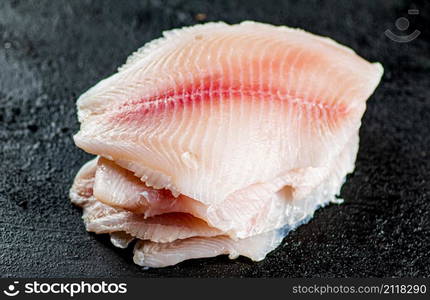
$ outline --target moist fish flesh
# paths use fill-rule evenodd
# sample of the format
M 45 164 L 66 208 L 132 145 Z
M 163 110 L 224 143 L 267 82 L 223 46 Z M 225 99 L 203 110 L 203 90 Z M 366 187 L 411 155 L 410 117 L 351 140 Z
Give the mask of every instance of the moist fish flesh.
M 110 233 L 114 246 L 125 247 L 134 239 L 138 240 L 135 246 L 134 261 L 141 266 L 159 267 L 171 265 L 187 259 L 227 254 L 232 258 L 240 254 L 259 261 L 278 245 L 287 233 L 310 218 L 316 209 L 331 202 L 340 202 L 337 198 L 346 175 L 353 171 L 359 140 L 358 132 L 367 101 L 379 82 L 384 70 L 379 63 L 369 63 L 350 49 L 331 40 L 296 29 L 247 21 L 239 24 L 209 23 L 165 32 L 162 38 L 150 42 L 130 56 L 118 72 L 100 82 L 79 97 L 77 102 L 80 131 L 73 137 L 76 145 L 87 152 L 97 155 L 96 159 L 84 165 L 76 177 L 70 195 L 73 203 L 82 207 L 87 230 L 99 233 Z

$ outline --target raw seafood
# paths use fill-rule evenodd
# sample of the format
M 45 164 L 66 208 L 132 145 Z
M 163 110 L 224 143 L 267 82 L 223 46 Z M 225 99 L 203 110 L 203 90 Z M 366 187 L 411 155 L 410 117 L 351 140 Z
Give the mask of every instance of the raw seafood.
M 132 55 L 117 73 L 95 85 L 78 99 L 78 115 L 81 127 L 74 139 L 77 146 L 99 157 L 83 167 L 76 177 L 71 193 L 72 202 L 84 208 L 84 220 L 89 231 L 111 234 L 112 243 L 125 248 L 133 238 L 140 239 L 135 247 L 135 262 L 143 266 L 159 267 L 175 264 L 185 259 L 228 254 L 232 257 L 243 255 L 258 261 L 278 245 L 287 232 L 310 218 L 318 207 L 339 201 L 336 197 L 347 173 L 352 172 L 358 147 L 358 131 L 368 98 L 378 84 L 383 71 L 381 65 L 368 63 L 351 50 L 332 41 L 300 30 L 252 22 L 237 24 L 211 23 L 165 32 L 164 37 L 149 43 Z

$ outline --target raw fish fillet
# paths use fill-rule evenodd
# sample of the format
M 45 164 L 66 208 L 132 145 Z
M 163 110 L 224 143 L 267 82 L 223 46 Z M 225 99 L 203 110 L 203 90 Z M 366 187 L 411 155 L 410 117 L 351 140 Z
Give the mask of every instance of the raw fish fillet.
M 222 234 L 222 232 L 214 228 L 209 227 L 204 221 L 188 214 L 180 213 L 167 213 L 147 218 L 143 215 L 105 205 L 94 197 L 91 185 L 87 186 L 88 179 L 92 177 L 94 182 L 94 177 L 96 173 L 96 160 L 91 160 L 77 176 L 70 196 L 73 203 L 83 208 L 83 217 L 87 230 L 96 233 L 115 233 L 122 232 L 137 238 L 144 240 L 150 240 L 156 242 L 164 243 L 195 236 L 203 236 L 208 237 Z M 120 236 L 116 235 L 117 239 Z
M 310 218 L 316 209 L 329 203 L 342 201 L 337 198 L 346 175 L 353 171 L 359 140 L 358 133 L 367 100 L 379 83 L 383 70 L 380 64 L 367 62 L 350 49 L 335 42 L 300 30 L 247 21 L 236 25 L 210 23 L 165 32 L 163 37 L 149 43 L 133 54 L 115 74 L 101 81 L 81 96 L 77 102 L 80 131 L 73 137 L 77 146 L 99 157 L 84 166 L 76 177 L 70 195 L 73 202 L 83 208 L 87 230 L 99 233 L 110 233 L 112 244 L 123 248 L 136 238 L 134 261 L 141 266 L 160 267 L 175 264 L 186 259 L 227 254 L 232 258 L 242 254 L 254 260 L 260 260 L 278 245 L 287 233 Z
M 249 257 L 254 260 L 262 260 L 266 254 L 278 246 L 285 235 L 286 227 L 282 228 L 244 239 L 234 240 L 215 229 L 209 227 L 201 221 L 187 219 L 183 217 L 178 217 L 172 222 L 160 220 L 150 220 L 154 218 L 145 218 L 139 214 L 134 214 L 128 211 L 120 210 L 106 205 L 97 200 L 92 193 L 92 188 L 97 168 L 97 160 L 92 160 L 85 165 L 77 175 L 71 190 L 70 196 L 73 203 L 83 208 L 83 219 L 88 231 L 98 233 L 110 233 L 112 244 L 120 248 L 125 248 L 136 238 L 140 240 L 136 245 L 134 251 L 134 261 L 138 264 L 149 267 L 161 267 L 175 264 L 187 259 L 195 258 L 208 257 L 224 254 L 228 254 L 230 258 L 235 258 L 240 255 Z M 167 217 L 164 213 L 161 217 Z M 180 249 L 179 253 L 174 249 Z
M 133 259 L 136 264 L 148 267 L 163 267 L 173 265 L 188 259 L 212 257 L 224 254 L 228 254 L 230 259 L 234 259 L 241 255 L 249 258 L 255 261 L 259 261 L 265 258 L 266 254 L 276 248 L 282 240 L 284 236 L 281 230 L 274 230 L 266 233 L 235 241 L 228 237 L 224 236 L 219 236 L 206 238 L 200 237 L 195 237 L 183 240 L 179 240 L 169 243 L 159 243 L 140 241 L 135 246 Z

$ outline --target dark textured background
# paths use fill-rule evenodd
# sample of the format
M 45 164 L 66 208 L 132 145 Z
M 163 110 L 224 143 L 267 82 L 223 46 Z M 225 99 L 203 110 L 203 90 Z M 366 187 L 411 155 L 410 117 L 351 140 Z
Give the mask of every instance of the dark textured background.
M 6 277 L 33 276 L 115 276 L 155 277 L 160 276 L 241 276 L 260 277 L 283 276 L 430 276 L 430 6 L 429 2 L 386 1 L 224 1 L 193 1 L 0 1 L 0 275 Z M 68 190 L 78 168 L 91 157 L 75 147 L 71 135 L 78 130 L 75 105 L 76 97 L 104 77 L 112 74 L 131 52 L 150 40 L 160 36 L 162 30 L 198 23 L 196 13 L 205 13 L 208 20 L 222 20 L 233 23 L 248 19 L 303 28 L 315 33 L 329 36 L 351 47 L 368 60 L 381 62 L 386 70 L 381 84 L 369 102 L 360 133 L 361 139 L 356 171 L 349 176 L 342 192 L 345 202 L 342 206 L 332 205 L 317 212 L 313 220 L 288 236 L 280 247 L 259 264 L 245 259 L 231 261 L 224 257 L 189 261 L 173 267 L 145 271 L 132 263 L 130 251 L 113 248 L 106 236 L 96 236 L 85 231 L 80 210 L 72 206 L 68 199 Z M 408 33 L 415 29 L 423 31 L 418 39 L 406 44 L 395 43 L 383 35 L 387 28 L 401 35 L 394 25 L 395 19 L 405 15 L 411 22 Z M 420 8 L 419 16 L 407 16 L 407 9 Z

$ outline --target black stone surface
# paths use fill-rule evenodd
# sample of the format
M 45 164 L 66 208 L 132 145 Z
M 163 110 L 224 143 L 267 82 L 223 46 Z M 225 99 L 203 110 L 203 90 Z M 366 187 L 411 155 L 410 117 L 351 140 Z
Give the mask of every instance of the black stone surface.
M 301 277 L 430 276 L 430 6 L 428 1 L 229 1 L 0 1 L 0 275 L 4 277 L 38 276 L 43 277 L 125 277 L 180 277 L 184 276 L 207 277 L 257 277 L 290 276 Z M 198 23 L 204 12 L 207 21 L 220 20 L 235 23 L 247 19 L 302 28 L 315 33 L 328 36 L 351 47 L 368 60 L 381 62 L 386 70 L 381 84 L 369 102 L 360 133 L 361 141 L 356 170 L 348 179 L 342 191 L 344 205 L 331 205 L 317 212 L 314 219 L 288 236 L 282 245 L 262 262 L 254 263 L 246 259 L 230 261 L 225 257 L 189 261 L 170 268 L 143 270 L 132 263 L 130 250 L 120 250 L 113 247 L 106 237 L 87 233 L 81 220 L 81 211 L 71 205 L 68 199 L 68 190 L 77 171 L 91 156 L 73 146 L 72 136 L 78 129 L 75 104 L 76 97 L 104 77 L 112 74 L 131 52 L 150 40 L 160 36 L 162 30 Z M 422 32 L 417 39 L 408 43 L 394 43 L 383 34 L 386 29 L 404 35 L 416 29 Z M 404 33 L 395 28 L 395 20 L 401 16 L 409 18 L 410 26 Z M 419 15 L 407 15 L 410 8 L 419 8 Z

